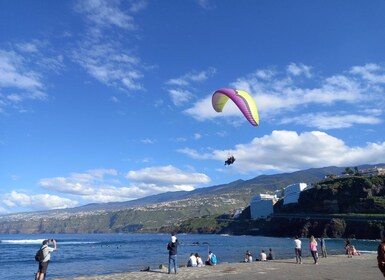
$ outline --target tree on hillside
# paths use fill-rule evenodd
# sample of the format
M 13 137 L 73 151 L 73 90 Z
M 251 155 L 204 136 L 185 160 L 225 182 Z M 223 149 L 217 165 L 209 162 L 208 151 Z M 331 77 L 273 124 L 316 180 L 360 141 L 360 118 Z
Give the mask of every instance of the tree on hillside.
M 346 167 L 344 171 L 343 170 L 342 174 L 349 175 L 353 175 L 354 173 L 354 172 L 350 167 Z
M 358 168 L 359 167 L 354 167 L 354 175 L 356 176 L 360 176 L 361 174 Z

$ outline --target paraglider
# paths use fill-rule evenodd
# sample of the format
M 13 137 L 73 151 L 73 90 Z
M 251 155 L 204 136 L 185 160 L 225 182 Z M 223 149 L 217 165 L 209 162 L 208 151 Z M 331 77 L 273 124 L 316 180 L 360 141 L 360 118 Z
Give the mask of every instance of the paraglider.
M 216 112 L 222 112 L 224 107 L 230 98 L 240 110 L 249 122 L 254 126 L 259 126 L 259 117 L 257 107 L 254 101 L 250 95 L 246 91 L 223 88 L 215 91 L 212 97 L 212 106 Z
M 230 89 L 226 88 L 216 90 L 213 94 L 212 99 L 212 106 L 216 112 L 222 112 L 224 107 L 229 99 L 231 99 L 243 114 L 248 121 L 254 126 L 259 126 L 259 116 L 256 104 L 250 95 L 246 91 Z M 235 157 L 229 154 L 227 160 L 225 161 L 225 165 L 232 165 L 235 161 Z
M 226 160 L 224 165 L 230 165 L 234 163 L 235 161 L 235 157 L 233 155 L 229 155 L 227 160 Z

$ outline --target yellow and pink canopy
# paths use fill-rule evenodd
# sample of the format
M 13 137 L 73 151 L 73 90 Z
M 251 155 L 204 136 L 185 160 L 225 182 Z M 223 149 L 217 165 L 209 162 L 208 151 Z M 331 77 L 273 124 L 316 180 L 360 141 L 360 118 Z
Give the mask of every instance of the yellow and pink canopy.
M 238 90 L 223 88 L 215 91 L 212 97 L 212 106 L 216 112 L 221 112 L 229 99 L 233 101 L 243 114 L 250 123 L 254 126 L 259 126 L 259 117 L 257 107 L 254 101 L 250 95 L 246 92 L 242 90 Z

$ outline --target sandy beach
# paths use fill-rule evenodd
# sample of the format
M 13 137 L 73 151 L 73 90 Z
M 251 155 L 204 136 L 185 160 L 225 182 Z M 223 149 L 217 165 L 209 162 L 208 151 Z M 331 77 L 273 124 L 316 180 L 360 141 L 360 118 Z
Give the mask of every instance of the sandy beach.
M 346 279 L 353 280 L 369 280 L 384 279 L 377 266 L 376 254 L 365 254 L 351 258 L 344 255 L 336 255 L 325 258 L 320 258 L 318 265 L 314 265 L 311 258 L 304 258 L 303 264 L 295 264 L 294 259 L 276 260 L 265 262 L 241 263 L 221 263 L 216 266 L 208 266 L 197 268 L 184 267 L 180 268 L 177 275 L 173 274 L 167 274 L 167 269 L 151 268 L 150 271 L 140 272 L 132 272 L 104 275 L 82 276 L 71 278 L 56 278 L 53 280 L 118 280 L 129 279 L 133 280 L 140 279 L 152 279 L 156 280 L 171 279 L 231 279 L 244 280 L 248 279 L 269 280 L 299 280 L 297 279 L 328 280 Z

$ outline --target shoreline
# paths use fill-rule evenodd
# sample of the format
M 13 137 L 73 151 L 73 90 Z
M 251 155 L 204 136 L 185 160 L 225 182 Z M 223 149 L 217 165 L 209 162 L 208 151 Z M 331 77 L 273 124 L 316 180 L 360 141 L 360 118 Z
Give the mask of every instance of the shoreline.
M 118 280 L 129 279 L 134 280 L 149 279 L 153 280 L 174 279 L 225 279 L 244 280 L 248 279 L 269 280 L 327 279 L 334 280 L 341 279 L 358 280 L 369 279 L 373 280 L 380 279 L 384 279 L 377 266 L 377 254 L 364 254 L 350 258 L 345 255 L 331 255 L 326 258 L 319 258 L 319 265 L 314 265 L 312 257 L 307 257 L 303 258 L 303 264 L 295 264 L 294 258 L 290 259 L 281 259 L 263 262 L 257 261 L 250 263 L 220 263 L 215 266 L 193 267 L 181 267 L 177 274 L 167 274 L 167 265 L 162 269 L 157 268 L 146 271 L 129 272 L 99 275 L 91 275 L 62 278 L 51 278 L 54 280 Z

